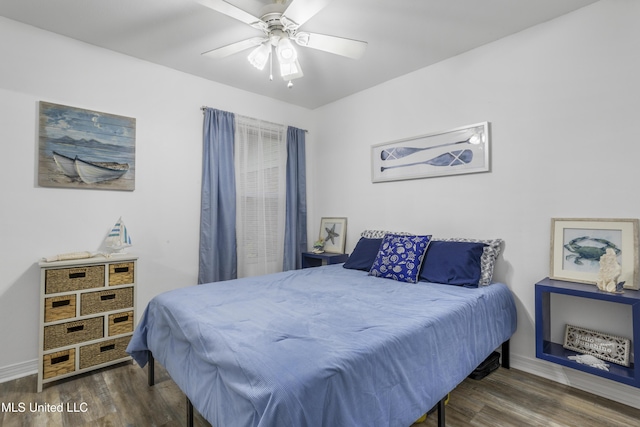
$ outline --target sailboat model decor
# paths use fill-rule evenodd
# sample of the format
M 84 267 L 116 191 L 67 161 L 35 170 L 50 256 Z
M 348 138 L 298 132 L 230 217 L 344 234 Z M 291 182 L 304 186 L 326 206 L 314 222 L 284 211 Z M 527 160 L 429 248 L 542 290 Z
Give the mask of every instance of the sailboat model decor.
M 121 217 L 120 217 L 116 223 L 112 228 L 105 240 L 106 247 L 114 253 L 125 253 L 124 249 L 131 246 L 131 237 L 128 232 L 126 227 Z

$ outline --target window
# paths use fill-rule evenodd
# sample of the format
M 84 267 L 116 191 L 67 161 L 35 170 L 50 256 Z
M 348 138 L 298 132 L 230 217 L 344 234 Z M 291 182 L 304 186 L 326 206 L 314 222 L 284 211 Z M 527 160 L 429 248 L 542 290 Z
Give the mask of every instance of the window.
M 286 198 L 286 130 L 285 126 L 236 115 L 235 156 L 237 221 L 236 230 L 238 261 L 238 277 L 246 277 L 282 271 Z

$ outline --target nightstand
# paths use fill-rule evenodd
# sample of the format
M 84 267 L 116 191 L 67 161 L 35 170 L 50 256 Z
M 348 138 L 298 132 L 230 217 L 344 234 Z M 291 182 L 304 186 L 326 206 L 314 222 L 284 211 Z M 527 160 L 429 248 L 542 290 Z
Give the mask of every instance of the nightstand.
M 607 301 L 613 303 L 630 305 L 632 309 L 633 325 L 633 333 L 631 354 L 637 355 L 640 348 L 640 291 L 628 290 L 621 294 L 607 293 L 601 291 L 594 285 L 570 282 L 546 278 L 535 285 L 536 349 L 536 357 L 541 359 L 606 378 L 635 387 L 640 388 L 640 365 L 637 361 L 628 367 L 611 363 L 608 371 L 599 369 L 571 360 L 568 356 L 574 356 L 580 353 L 564 348 L 561 342 L 552 342 L 550 328 L 552 314 L 550 300 L 552 294 L 561 294 L 575 297 Z
M 302 268 L 316 267 L 326 265 L 337 264 L 345 262 L 349 256 L 348 254 L 324 253 L 302 252 Z

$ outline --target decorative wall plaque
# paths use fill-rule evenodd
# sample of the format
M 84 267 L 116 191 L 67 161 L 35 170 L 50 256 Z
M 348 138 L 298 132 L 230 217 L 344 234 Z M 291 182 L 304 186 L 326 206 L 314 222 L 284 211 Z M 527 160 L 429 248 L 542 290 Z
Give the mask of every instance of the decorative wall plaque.
M 372 183 L 381 182 L 483 172 L 490 172 L 490 147 L 489 122 L 483 122 L 442 132 L 435 133 L 373 145 L 371 149 L 371 173 Z
M 629 367 L 630 363 L 629 359 L 630 343 L 629 339 L 609 335 L 599 332 L 569 325 L 566 326 L 563 348 L 594 356 L 600 359 L 624 366 Z

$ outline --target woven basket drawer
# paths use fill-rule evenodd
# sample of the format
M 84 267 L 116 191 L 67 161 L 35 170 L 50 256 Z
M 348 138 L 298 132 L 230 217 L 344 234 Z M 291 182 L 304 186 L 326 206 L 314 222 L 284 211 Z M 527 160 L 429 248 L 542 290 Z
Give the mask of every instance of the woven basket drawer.
M 109 281 L 108 279 L 109 286 L 114 286 L 118 285 L 131 284 L 134 282 L 134 262 L 125 262 L 127 263 L 110 264 L 109 267 Z
M 45 294 L 73 291 L 101 287 L 104 287 L 105 275 L 105 265 L 97 265 L 95 266 L 89 266 L 46 270 L 45 285 Z
M 43 355 L 43 379 L 47 379 L 51 378 L 75 371 L 75 348 L 62 351 Z
M 86 341 L 102 338 L 104 333 L 104 317 L 97 317 L 76 321 L 63 323 L 44 327 L 44 340 L 43 349 L 47 350 L 74 344 Z
M 44 319 L 45 322 L 49 322 L 76 317 L 76 295 L 63 295 L 65 296 L 60 296 L 45 298 Z
M 111 336 L 117 335 L 130 332 L 133 332 L 133 311 L 112 314 L 108 316 L 108 335 Z
M 86 315 L 133 307 L 133 287 L 129 287 L 125 288 L 113 289 L 107 291 L 91 292 L 85 293 L 81 295 L 81 308 L 80 306 L 81 315 Z
M 129 356 L 126 352 L 127 346 L 132 336 L 127 336 L 119 338 L 104 341 L 94 344 L 80 347 L 80 369 L 82 369 L 93 366 L 128 357 Z

